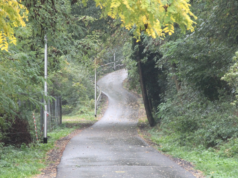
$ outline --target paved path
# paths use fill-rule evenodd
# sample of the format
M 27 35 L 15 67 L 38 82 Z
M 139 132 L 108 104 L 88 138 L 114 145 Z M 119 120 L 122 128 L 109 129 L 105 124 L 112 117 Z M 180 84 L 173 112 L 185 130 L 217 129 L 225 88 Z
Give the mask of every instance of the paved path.
M 148 145 L 141 139 L 137 135 L 136 127 L 138 114 L 138 110 L 137 97 L 122 88 L 122 82 L 127 76 L 126 70 L 120 70 L 104 76 L 98 83 L 103 92 L 108 96 L 109 104 L 107 111 L 102 119 L 91 127 L 85 130 L 71 140 L 68 145 L 67 145 L 60 163 L 57 168 L 57 178 L 194 178 L 193 176 L 166 157 L 162 155 Z

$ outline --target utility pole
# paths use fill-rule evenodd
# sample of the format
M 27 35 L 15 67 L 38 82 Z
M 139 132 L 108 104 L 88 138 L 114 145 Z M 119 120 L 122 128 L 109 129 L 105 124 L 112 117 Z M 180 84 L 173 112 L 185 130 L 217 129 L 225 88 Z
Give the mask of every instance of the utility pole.
M 47 94 L 47 37 L 45 34 L 45 48 L 44 63 L 44 76 L 45 80 L 44 85 L 44 96 L 45 94 L 44 101 L 44 134 L 43 143 L 47 143 L 47 104 L 46 100 Z

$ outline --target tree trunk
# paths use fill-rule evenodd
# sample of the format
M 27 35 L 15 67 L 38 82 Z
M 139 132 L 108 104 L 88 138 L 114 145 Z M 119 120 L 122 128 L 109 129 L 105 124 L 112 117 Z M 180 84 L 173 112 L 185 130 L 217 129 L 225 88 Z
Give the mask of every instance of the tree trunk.
M 140 81 L 140 83 L 143 99 L 146 112 L 147 118 L 151 127 L 155 126 L 155 121 L 152 115 L 151 109 L 149 105 L 149 102 L 147 94 L 145 82 L 144 81 L 142 68 L 140 59 L 139 59 L 137 64 L 138 68 L 139 75 Z M 136 56 L 139 58 L 140 58 L 140 56 Z

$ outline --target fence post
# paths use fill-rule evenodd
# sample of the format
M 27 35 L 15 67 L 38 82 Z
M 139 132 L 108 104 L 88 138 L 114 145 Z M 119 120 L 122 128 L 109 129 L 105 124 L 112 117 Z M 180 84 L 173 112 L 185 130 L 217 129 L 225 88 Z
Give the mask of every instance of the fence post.
M 43 106 L 41 106 L 40 111 L 40 127 L 41 135 L 44 131 L 43 127 L 44 123 L 44 110 Z M 41 102 L 44 103 L 44 100 L 42 96 Z
M 49 132 L 51 129 L 51 112 L 50 107 L 51 109 L 50 105 L 51 103 L 48 99 L 48 114 L 47 112 L 48 116 L 48 120 L 47 125 L 48 123 Z
M 62 104 L 61 97 L 59 97 L 59 102 L 60 108 L 59 106 L 60 110 L 60 124 L 62 124 Z
M 55 102 L 54 100 L 55 104 L 55 121 L 57 127 L 58 125 L 58 121 L 57 108 L 58 104 L 57 106 L 58 97 L 55 97 Z

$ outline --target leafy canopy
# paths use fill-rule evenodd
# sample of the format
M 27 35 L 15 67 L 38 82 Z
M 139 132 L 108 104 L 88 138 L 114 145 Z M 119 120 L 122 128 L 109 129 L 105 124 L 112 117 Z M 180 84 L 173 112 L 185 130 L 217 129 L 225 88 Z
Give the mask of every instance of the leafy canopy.
M 3 50 L 8 50 L 8 44 L 11 43 L 16 44 L 16 39 L 14 35 L 14 27 L 25 26 L 24 18 L 26 18 L 27 12 L 27 10 L 23 5 L 19 4 L 17 0 L 1 0 L 0 3 L 0 49 Z
M 190 11 L 189 4 L 189 0 L 105 0 L 95 0 L 97 6 L 100 6 L 104 11 L 104 15 L 108 15 L 115 19 L 121 19 L 122 23 L 122 26 L 129 30 L 135 27 L 134 35 L 139 39 L 141 31 L 145 31 L 146 34 L 155 38 L 158 36 L 164 36 L 167 32 L 170 36 L 174 31 L 174 24 L 177 23 L 181 28 L 184 33 L 186 30 L 195 31 L 193 26 L 195 23 L 191 18 L 192 15 L 196 20 L 196 16 Z

